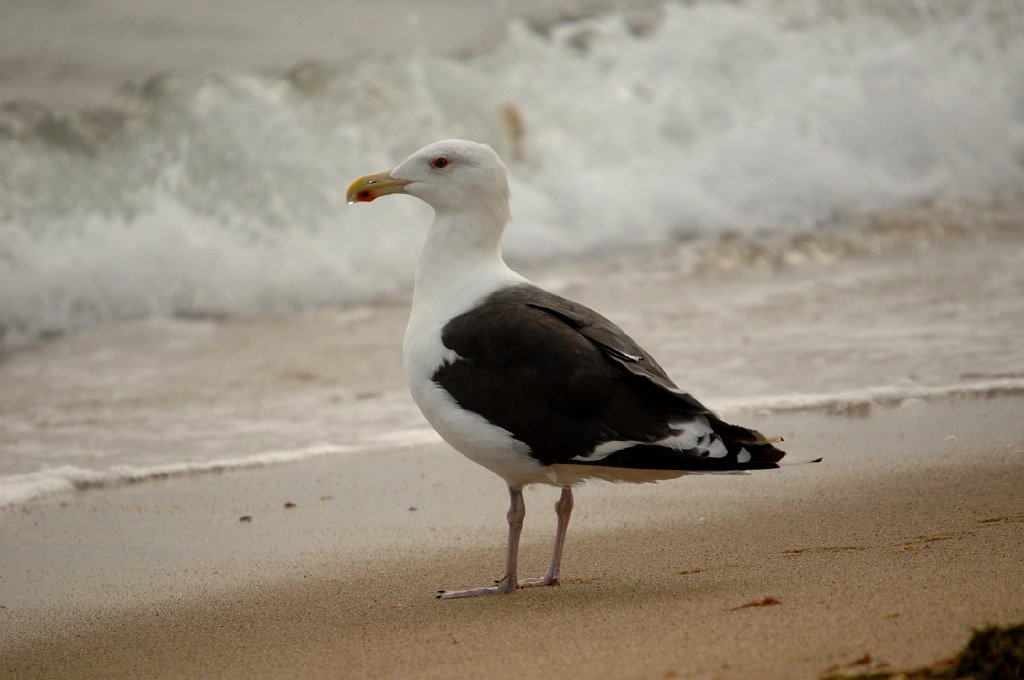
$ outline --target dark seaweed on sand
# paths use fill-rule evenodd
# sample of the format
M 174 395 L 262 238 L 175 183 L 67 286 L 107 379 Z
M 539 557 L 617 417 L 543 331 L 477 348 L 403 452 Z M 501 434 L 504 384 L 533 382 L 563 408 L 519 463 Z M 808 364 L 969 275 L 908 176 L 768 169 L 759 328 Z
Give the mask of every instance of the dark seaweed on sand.
M 971 677 L 977 680 L 1024 680 L 1024 623 L 1006 628 L 992 627 L 977 631 L 961 654 L 955 670 L 957 677 Z
M 855 674 L 831 674 L 821 680 L 894 680 L 898 678 L 912 680 L 1024 680 L 1024 623 L 1006 627 L 995 626 L 980 630 L 976 630 L 969 642 L 957 657 L 930 666 L 909 671 L 876 670 Z

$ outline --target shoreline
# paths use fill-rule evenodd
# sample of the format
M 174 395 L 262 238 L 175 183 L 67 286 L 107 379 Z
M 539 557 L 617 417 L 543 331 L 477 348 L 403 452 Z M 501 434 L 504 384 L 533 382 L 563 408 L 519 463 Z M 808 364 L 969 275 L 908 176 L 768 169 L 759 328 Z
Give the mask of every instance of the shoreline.
M 816 677 L 865 655 L 900 668 L 916 667 L 955 653 L 974 627 L 1024 621 L 1024 587 L 1018 575 L 1024 549 L 1024 430 L 1019 419 L 1024 397 L 1004 396 L 910 403 L 857 414 L 790 413 L 753 417 L 750 425 L 785 436 L 793 461 L 825 454 L 825 462 L 741 477 L 693 477 L 650 485 L 587 484 L 581 488 L 567 548 L 564 587 L 523 591 L 508 597 L 437 603 L 431 595 L 438 587 L 463 587 L 499 575 L 505 498 L 499 480 L 442 445 L 422 445 L 265 468 L 101 489 L 34 501 L 0 513 L 0 623 L 0 673 L 52 678 L 65 674 L 123 677 L 337 675 L 444 677 L 463 675 L 554 677 L 568 673 L 614 677 Z M 529 487 L 522 562 L 528 572 L 543 570 L 554 526 L 551 489 Z M 778 606 L 743 607 L 770 597 Z
M 223 458 L 192 463 L 170 463 L 149 468 L 121 466 L 105 469 L 63 468 L 0 477 L 0 483 L 13 484 L 16 492 L 18 481 L 26 486 L 22 496 L 0 497 L 0 511 L 67 494 L 177 479 L 197 478 L 201 476 L 298 464 L 319 459 L 353 455 L 373 455 L 394 447 L 378 443 L 373 446 L 352 447 L 341 444 L 314 445 L 301 449 L 263 452 L 247 456 Z M 989 399 L 1024 396 L 1024 380 L 1011 375 L 951 385 L 920 387 L 877 386 L 831 394 L 803 394 L 757 400 L 729 399 L 718 401 L 727 411 L 737 413 L 736 419 L 746 419 L 751 414 L 766 416 L 794 413 L 866 417 L 873 409 L 898 407 L 918 402 L 930 403 L 959 399 Z M 442 440 L 431 430 L 424 427 L 400 433 L 411 442 L 442 445 Z

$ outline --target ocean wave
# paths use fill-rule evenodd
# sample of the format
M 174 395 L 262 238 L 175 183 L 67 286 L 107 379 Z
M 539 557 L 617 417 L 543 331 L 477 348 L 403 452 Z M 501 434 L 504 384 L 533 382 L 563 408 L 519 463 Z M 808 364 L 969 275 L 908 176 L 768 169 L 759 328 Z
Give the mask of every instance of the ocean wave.
M 919 3 L 864 3 L 855 11 L 833 2 L 786 3 L 749 1 L 672 4 L 639 23 L 623 12 L 542 27 L 514 21 L 504 42 L 469 57 L 357 58 L 341 64 L 304 64 L 280 76 L 224 74 L 193 80 L 160 75 L 127 90 L 108 109 L 67 115 L 28 105 L 11 106 L 0 131 L 0 343 L 10 346 L 91 324 L 150 316 L 231 316 L 363 301 L 405 290 L 430 211 L 413 200 L 385 201 L 368 210 L 344 206 L 344 186 L 356 175 L 390 166 L 425 142 L 454 135 L 492 143 L 510 163 L 515 222 L 506 239 L 507 253 L 518 262 L 712 235 L 804 229 L 926 201 L 983 201 L 1024 189 L 1024 18 L 1011 1 L 953 2 L 922 9 Z

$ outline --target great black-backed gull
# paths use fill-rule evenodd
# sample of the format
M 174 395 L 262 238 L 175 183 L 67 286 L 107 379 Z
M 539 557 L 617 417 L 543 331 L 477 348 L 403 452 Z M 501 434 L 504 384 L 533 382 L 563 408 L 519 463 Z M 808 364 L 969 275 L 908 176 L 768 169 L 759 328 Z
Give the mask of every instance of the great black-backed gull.
M 402 193 L 417 197 L 434 207 L 435 216 L 420 257 L 403 351 L 410 392 L 427 420 L 453 448 L 505 479 L 511 497 L 505 574 L 495 585 L 458 591 L 439 591 L 438 597 L 449 598 L 512 592 L 521 587 L 559 585 L 561 556 L 573 502 L 572 486 L 592 477 L 615 481 L 650 481 L 690 473 L 733 472 L 773 468 L 785 454 L 757 431 L 726 423 L 688 393 L 678 388 L 654 359 L 617 326 L 586 307 L 543 290 L 509 268 L 501 257 L 500 240 L 510 216 L 507 168 L 490 146 L 463 140 L 445 140 L 425 146 L 390 171 L 358 178 L 348 189 L 348 202 L 369 202 L 383 195 Z M 525 513 L 522 488 L 531 482 L 560 486 L 555 544 L 549 570 L 544 577 L 520 580 L 517 573 L 518 546 Z

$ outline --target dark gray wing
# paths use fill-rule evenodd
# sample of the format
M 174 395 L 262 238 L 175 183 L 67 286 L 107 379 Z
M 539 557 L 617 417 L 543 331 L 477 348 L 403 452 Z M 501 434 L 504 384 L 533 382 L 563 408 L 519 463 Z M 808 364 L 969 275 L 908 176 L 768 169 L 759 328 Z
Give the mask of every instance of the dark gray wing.
M 677 397 L 690 404 L 694 413 L 708 414 L 711 412 L 691 395 L 679 389 L 653 357 L 637 344 L 620 328 L 599 314 L 582 305 L 541 290 L 547 299 L 540 301 L 528 303 L 531 307 L 545 311 L 560 318 L 579 333 L 593 342 L 613 360 L 634 375 L 645 378 L 656 385 L 674 393 Z
M 480 414 L 490 422 L 505 429 L 531 448 L 532 455 L 545 464 L 561 463 L 592 452 L 597 445 L 611 441 L 656 442 L 679 432 L 671 425 L 696 414 L 715 416 L 692 396 L 678 389 L 654 359 L 614 324 L 588 308 L 528 284 L 499 290 L 473 309 L 449 321 L 442 330 L 442 343 L 459 355 L 456 360 L 439 368 L 432 378 L 464 408 Z

